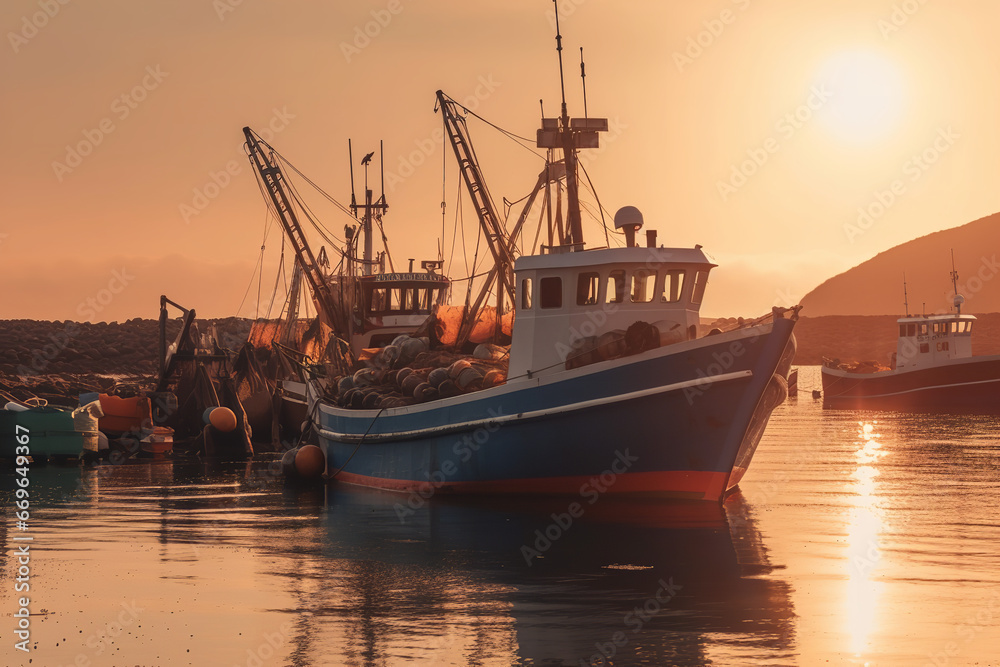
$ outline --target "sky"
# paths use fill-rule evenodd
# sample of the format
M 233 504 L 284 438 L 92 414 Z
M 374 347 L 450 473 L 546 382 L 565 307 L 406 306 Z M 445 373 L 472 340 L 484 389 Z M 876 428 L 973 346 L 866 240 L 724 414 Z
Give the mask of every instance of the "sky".
M 0 220 L 0 318 L 96 321 L 156 316 L 161 293 L 207 317 L 276 315 L 284 289 L 278 270 L 282 246 L 241 146 L 248 124 L 320 187 L 345 204 L 351 195 L 347 142 L 353 140 L 356 180 L 362 180 L 360 157 L 384 144 L 389 248 L 396 262 L 436 258 L 443 225 L 449 275 L 466 275 L 460 250 L 452 256 L 458 186 L 451 148 L 442 145 L 434 94 L 439 88 L 492 122 L 521 136 L 534 137 L 542 106 L 549 117 L 558 112 L 559 84 L 551 0 L 458 3 L 426 0 L 319 1 L 185 0 L 174 3 L 115 0 L 6 0 L 0 9 L 5 45 L 0 48 L 3 214 Z M 611 119 L 601 148 L 584 159 L 606 210 L 634 204 L 668 247 L 701 244 L 717 263 L 703 308 L 704 316 L 755 315 L 796 301 L 819 283 L 897 244 L 996 212 L 1000 46 L 994 37 L 1000 5 L 984 0 L 844 0 L 834 3 L 769 0 L 649 1 L 559 0 L 570 115 L 583 115 L 578 48 L 585 47 L 588 114 Z M 531 191 L 541 159 L 475 120 L 469 125 L 493 198 L 517 201 Z M 341 234 L 348 217 L 315 199 L 323 224 Z M 605 245 L 601 226 L 590 220 L 584 230 L 590 245 Z M 466 205 L 462 226 L 471 233 L 476 221 Z M 447 204 L 442 226 L 442 172 Z

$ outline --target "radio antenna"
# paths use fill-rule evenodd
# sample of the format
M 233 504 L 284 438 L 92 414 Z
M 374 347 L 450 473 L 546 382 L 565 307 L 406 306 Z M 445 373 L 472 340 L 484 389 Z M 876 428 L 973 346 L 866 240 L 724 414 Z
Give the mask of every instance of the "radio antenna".
M 909 318 L 908 306 L 907 283 L 906 284 L 905 272 L 903 273 L 904 295 L 904 302 L 905 316 Z

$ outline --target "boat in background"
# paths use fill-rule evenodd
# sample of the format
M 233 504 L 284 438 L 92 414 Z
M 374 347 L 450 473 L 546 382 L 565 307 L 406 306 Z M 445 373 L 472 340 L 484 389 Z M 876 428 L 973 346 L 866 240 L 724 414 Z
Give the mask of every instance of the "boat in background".
M 95 401 L 74 410 L 66 408 L 43 405 L 30 405 L 10 400 L 0 412 L 0 458 L 14 462 L 18 456 L 30 456 L 35 463 L 51 458 L 80 458 L 87 452 L 97 455 L 101 447 L 98 420 L 102 413 L 99 403 Z
M 870 362 L 859 364 L 844 364 L 834 360 L 825 359 L 821 370 L 823 387 L 824 407 L 846 409 L 873 409 L 913 411 L 983 413 L 1000 413 L 1000 355 L 972 356 L 972 333 L 977 317 L 960 312 L 965 300 L 957 291 L 958 276 L 953 263 L 952 278 L 955 294 L 953 302 L 956 313 L 912 316 L 897 319 L 898 330 L 897 347 L 889 368 Z
M 560 117 L 543 119 L 536 146 L 549 150 L 547 162 L 515 225 L 509 232 L 491 199 L 471 143 L 462 106 L 438 90 L 438 108 L 494 264 L 453 345 L 443 352 L 459 354 L 478 322 L 482 304 L 496 298 L 495 314 L 514 313 L 510 346 L 501 355 L 506 371 L 503 384 L 469 382 L 472 391 L 456 392 L 451 385 L 497 349 L 479 347 L 471 358 L 456 359 L 432 348 L 401 365 L 414 338 L 401 338 L 392 346 L 400 349 L 331 382 L 309 383 L 312 422 L 332 480 L 413 493 L 519 493 L 594 496 L 609 493 L 719 501 L 744 476 L 772 412 L 787 396 L 786 380 L 795 348 L 793 330 L 799 309 L 774 308 L 771 314 L 728 331 L 699 337 L 699 312 L 714 263 L 701 248 L 657 247 L 655 230 L 647 232 L 645 247 L 635 240 L 644 220 L 638 209 L 626 205 L 615 216 L 615 226 L 625 237 L 625 248 L 586 248 L 582 232 L 577 150 L 597 147 L 608 119 L 569 116 L 564 97 Z M 517 257 L 519 233 L 531 207 L 542 191 L 550 240 L 541 253 Z M 261 156 L 254 158 L 274 202 L 284 200 L 282 178 Z M 445 356 L 451 363 L 447 369 L 427 367 Z M 560 200 L 566 190 L 565 228 Z
M 299 221 L 300 215 L 318 229 L 323 228 L 288 182 L 281 165 L 294 169 L 281 155 L 248 127 L 243 129 L 251 162 L 269 196 L 266 202 L 279 220 L 296 253 L 284 316 L 276 321 L 255 321 L 247 340 L 255 350 L 269 350 L 269 357 L 252 370 L 253 361 L 248 359 L 237 371 L 258 377 L 272 386 L 274 413 L 281 426 L 281 438 L 296 438 L 307 418 L 306 383 L 312 368 L 330 366 L 336 371 L 346 371 L 354 360 L 370 358 L 399 335 L 412 333 L 426 321 L 434 307 L 445 304 L 451 293 L 451 280 L 442 273 L 444 260 L 422 260 L 420 271 L 415 271 L 412 258 L 406 271 L 395 271 L 383 227 L 383 218 L 388 209 L 383 182 L 381 195 L 377 200 L 368 184 L 368 170 L 375 152 L 367 153 L 361 161 L 364 170 L 363 203 L 358 203 L 355 192 L 352 151 L 349 143 L 351 205 L 339 207 L 353 215 L 357 226 L 346 226 L 344 246 L 333 251 L 342 258 L 333 268 L 325 247 L 314 254 Z M 300 319 L 299 304 L 304 282 L 318 313 L 314 319 Z M 379 228 L 383 249 L 376 254 L 374 249 L 375 227 Z M 270 406 L 262 406 L 247 413 L 270 417 Z M 275 190 L 271 187 L 279 177 L 283 188 Z M 325 229 L 322 234 L 328 241 L 333 236 Z

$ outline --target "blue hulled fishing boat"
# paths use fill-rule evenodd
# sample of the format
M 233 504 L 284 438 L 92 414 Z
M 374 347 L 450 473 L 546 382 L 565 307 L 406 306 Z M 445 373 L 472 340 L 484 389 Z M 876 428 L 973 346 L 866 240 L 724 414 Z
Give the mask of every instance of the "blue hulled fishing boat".
M 625 247 L 588 249 L 584 243 L 579 198 L 577 150 L 597 147 L 607 119 L 569 116 L 564 97 L 559 117 L 542 119 L 535 146 L 548 150 L 546 163 L 515 224 L 508 231 L 489 195 L 465 124 L 468 110 L 438 90 L 438 104 L 450 142 L 494 262 L 477 299 L 449 312 L 460 317 L 447 335 L 447 306 L 438 306 L 427 327 L 359 357 L 354 374 L 309 384 L 310 419 L 325 459 L 328 479 L 412 493 L 567 494 L 596 499 L 601 493 L 640 494 L 717 501 L 743 478 L 773 409 L 785 399 L 798 309 L 781 309 L 727 331 L 702 327 L 699 313 L 714 262 L 701 248 L 657 247 L 655 230 L 647 230 L 644 245 L 635 238 L 645 221 L 637 208 L 625 205 L 614 217 L 615 228 L 625 237 Z M 547 212 L 549 243 L 534 254 L 520 254 L 522 226 L 540 194 Z M 263 182 L 278 202 L 283 178 L 276 167 L 260 167 Z M 390 298 L 404 302 L 409 298 L 404 290 Z M 559 202 L 566 191 L 565 224 Z

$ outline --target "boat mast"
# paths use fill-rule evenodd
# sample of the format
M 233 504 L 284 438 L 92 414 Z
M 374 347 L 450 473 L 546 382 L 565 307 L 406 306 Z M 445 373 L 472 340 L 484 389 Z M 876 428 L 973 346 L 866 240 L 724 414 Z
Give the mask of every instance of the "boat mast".
M 904 304 L 905 316 L 909 318 L 908 306 L 908 302 L 907 285 L 905 275 L 905 271 L 903 275 L 904 293 Z
M 333 329 L 336 335 L 348 339 L 352 333 L 350 318 L 337 304 L 319 264 L 308 243 L 293 208 L 285 184 L 285 178 L 280 168 L 262 148 L 265 143 L 248 127 L 244 127 L 248 157 L 259 175 L 278 219 L 289 240 L 315 301 L 320 319 Z M 352 363 L 350 348 L 343 352 L 348 363 Z
M 555 8 L 555 25 L 561 96 L 561 114 L 559 118 L 542 118 L 542 128 L 537 132 L 536 147 L 541 148 L 562 148 L 566 173 L 567 207 L 567 228 L 565 240 L 560 239 L 561 245 L 570 246 L 570 250 L 584 250 L 584 242 L 579 197 L 578 161 L 576 151 L 580 148 L 599 148 L 598 132 L 608 131 L 608 122 L 606 118 L 591 119 L 586 116 L 582 118 L 570 118 L 566 101 L 562 52 L 562 37 L 560 32 L 557 0 L 553 0 Z M 581 75 L 584 87 L 584 97 L 586 97 L 585 72 L 581 50 Z
M 960 298 L 957 287 L 958 273 L 955 267 L 954 250 L 951 248 L 951 254 L 952 266 L 951 277 L 953 282 L 954 298 L 954 304 L 956 308 L 957 315 L 961 315 L 961 306 L 964 301 L 964 298 Z
M 581 250 L 584 244 L 579 199 L 576 150 L 574 144 L 574 137 L 570 129 L 570 120 L 566 101 L 563 68 L 561 35 L 559 27 L 558 6 L 557 0 L 553 0 L 555 11 L 556 37 L 560 79 L 561 97 L 561 107 L 562 145 L 566 169 L 568 205 L 567 219 L 569 230 L 568 244 L 578 245 Z

